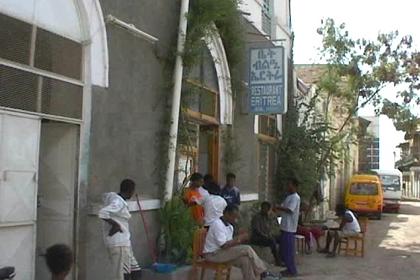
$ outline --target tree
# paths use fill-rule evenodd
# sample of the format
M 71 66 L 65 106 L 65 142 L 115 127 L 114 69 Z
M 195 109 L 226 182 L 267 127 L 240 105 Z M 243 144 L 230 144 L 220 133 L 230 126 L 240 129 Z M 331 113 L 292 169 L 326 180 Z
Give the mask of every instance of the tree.
M 420 97 L 418 93 L 420 86 L 419 78 L 420 70 L 420 53 L 412 48 L 412 36 L 402 36 L 396 31 L 385 34 L 379 34 L 376 40 L 355 39 L 350 36 L 344 24 L 337 25 L 332 19 L 326 19 L 317 31 L 322 38 L 322 46 L 320 50 L 320 59 L 325 62 L 322 75 L 316 85 L 316 94 L 307 102 L 293 95 L 293 91 L 289 92 L 290 99 L 288 112 L 285 119 L 283 139 L 279 145 L 277 181 L 280 186 L 284 186 L 284 182 L 287 177 L 294 174 L 299 176 L 302 182 L 304 193 L 311 194 L 314 187 L 324 174 L 333 173 L 335 163 L 345 155 L 348 143 L 354 142 L 357 128 L 354 124 L 354 118 L 360 109 L 369 104 L 374 105 L 376 112 L 385 114 L 393 120 L 397 129 L 411 133 L 420 123 L 418 117 L 411 112 L 410 107 L 420 105 Z M 338 102 L 341 109 L 341 117 L 333 123 L 329 116 L 328 109 L 330 102 Z M 390 101 L 382 97 L 383 88 L 394 87 L 396 96 L 402 102 L 398 103 Z M 316 105 L 321 99 L 326 100 L 326 110 L 322 112 L 316 109 Z
M 420 70 L 420 53 L 412 47 L 413 40 L 411 36 L 399 36 L 398 31 L 378 35 L 377 40 L 352 39 L 345 27 L 345 23 L 337 26 L 333 19 L 327 19 L 317 31 L 322 37 L 321 59 L 325 61 L 329 70 L 324 79 L 332 83 L 325 82 L 318 84 L 321 89 L 337 96 L 351 100 L 356 100 L 349 109 L 354 114 L 361 108 L 369 104 L 374 104 L 377 113 L 382 112 L 398 123 L 397 129 L 404 130 L 410 127 L 402 124 L 407 121 L 411 122 L 414 117 L 409 108 L 414 105 L 420 105 L 420 97 L 418 93 L 420 86 L 419 78 Z M 401 100 L 400 104 L 389 101 L 381 96 L 382 90 L 388 86 L 394 86 L 396 96 Z M 394 111 L 397 104 L 400 111 L 401 109 L 405 114 L 398 114 Z M 345 82 L 338 85 L 337 81 L 338 77 L 343 77 Z

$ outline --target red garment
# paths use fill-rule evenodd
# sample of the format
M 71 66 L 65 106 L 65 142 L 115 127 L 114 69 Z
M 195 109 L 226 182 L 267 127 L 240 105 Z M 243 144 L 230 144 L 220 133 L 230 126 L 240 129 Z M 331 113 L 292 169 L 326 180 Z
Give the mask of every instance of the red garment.
M 314 227 L 310 227 L 298 226 L 297 230 L 297 234 L 301 235 L 305 237 L 305 240 L 309 245 L 310 241 L 310 235 L 312 232 L 313 237 L 318 240 L 323 234 L 323 232 L 320 228 Z
M 184 200 L 188 203 L 194 203 L 198 200 L 202 199 L 202 196 L 198 188 L 187 188 L 184 193 Z M 193 218 L 199 225 L 203 224 L 204 218 L 204 210 L 203 206 L 196 204 L 193 205 L 189 207 Z

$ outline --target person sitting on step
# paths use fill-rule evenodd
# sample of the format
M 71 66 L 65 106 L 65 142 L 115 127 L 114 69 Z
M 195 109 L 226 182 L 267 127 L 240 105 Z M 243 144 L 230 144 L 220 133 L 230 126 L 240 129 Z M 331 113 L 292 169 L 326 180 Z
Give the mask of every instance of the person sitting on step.
M 280 235 L 273 234 L 274 223 L 273 222 L 273 217 L 270 212 L 271 210 L 271 204 L 266 201 L 261 203 L 261 211 L 254 215 L 251 222 L 251 233 L 250 244 L 254 245 L 266 247 L 270 247 L 272 253 L 274 257 L 276 266 L 281 266 L 281 261 L 279 249 L 280 239 Z

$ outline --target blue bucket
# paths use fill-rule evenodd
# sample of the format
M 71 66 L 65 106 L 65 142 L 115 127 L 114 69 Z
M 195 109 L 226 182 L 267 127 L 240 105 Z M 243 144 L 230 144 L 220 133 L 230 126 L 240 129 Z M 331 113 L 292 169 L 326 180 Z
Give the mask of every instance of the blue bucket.
M 176 265 L 172 264 L 156 263 L 155 263 L 152 266 L 155 271 L 159 273 L 170 273 L 176 270 Z

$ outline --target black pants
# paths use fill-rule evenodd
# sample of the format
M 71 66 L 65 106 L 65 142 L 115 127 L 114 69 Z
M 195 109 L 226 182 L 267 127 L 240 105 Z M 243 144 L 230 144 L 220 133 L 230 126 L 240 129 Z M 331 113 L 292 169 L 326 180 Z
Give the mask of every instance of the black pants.
M 270 247 L 272 253 L 275 259 L 276 264 L 279 265 L 281 262 L 279 246 L 280 244 L 280 236 L 276 236 L 272 238 L 268 238 L 260 236 L 253 236 L 251 239 L 251 244 L 254 245 L 265 247 Z

